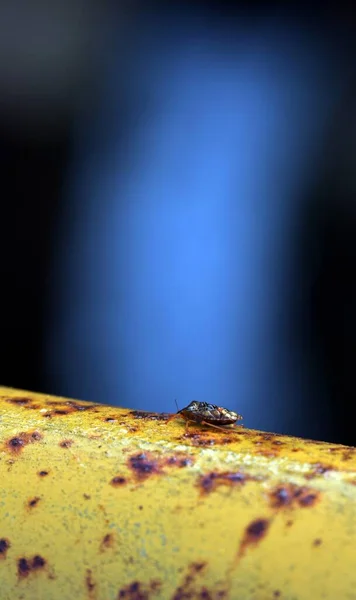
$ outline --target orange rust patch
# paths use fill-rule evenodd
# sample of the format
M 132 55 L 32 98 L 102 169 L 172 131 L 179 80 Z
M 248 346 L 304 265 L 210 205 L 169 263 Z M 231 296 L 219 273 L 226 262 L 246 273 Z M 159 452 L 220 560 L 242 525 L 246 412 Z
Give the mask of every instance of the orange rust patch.
M 6 538 L 0 538 L 0 560 L 3 559 L 7 558 L 6 557 L 7 552 L 11 545 L 9 540 Z
M 68 401 L 60 402 L 54 401 L 45 403 L 44 407 L 48 410 L 42 414 L 44 418 L 52 418 L 70 415 L 79 411 L 86 411 L 93 410 L 93 412 L 97 412 L 97 409 L 99 405 L 95 404 L 84 405 L 79 402 L 73 401 Z
M 70 448 L 73 445 L 74 441 L 69 439 L 62 440 L 59 444 L 60 447 L 66 449 Z
M 319 538 L 315 539 L 313 542 L 313 546 L 317 547 L 321 545 L 322 544 L 322 540 Z
M 94 582 L 92 573 L 91 569 L 87 569 L 86 571 L 85 580 L 86 589 L 87 589 L 89 594 L 89 598 L 93 598 L 93 596 L 96 586 L 95 582 Z
M 279 452 L 277 450 L 269 449 L 271 450 L 265 449 L 263 449 L 256 452 L 256 455 L 260 455 L 265 457 L 268 458 L 275 458 L 279 456 Z
M 11 398 L 6 398 L 6 402 L 7 402 L 20 406 L 27 406 L 33 403 L 34 400 L 32 398 L 28 397 L 15 397 Z
M 200 447 L 213 446 L 215 445 L 222 446 L 240 442 L 240 435 L 246 433 L 240 429 L 243 427 L 239 425 L 239 429 L 230 429 L 226 426 L 221 428 L 220 432 L 210 429 L 208 431 L 208 426 L 202 425 L 198 423 L 195 423 L 191 426 L 198 428 L 198 431 L 186 431 L 177 438 L 185 442 L 188 440 L 193 446 Z M 226 430 L 226 434 L 224 436 L 224 429 Z
M 313 468 L 309 473 L 305 474 L 305 479 L 312 479 L 318 476 L 319 476 L 323 475 L 329 471 L 334 470 L 336 470 L 336 467 L 320 463 L 314 463 Z
M 40 500 L 40 497 L 35 497 L 30 499 L 29 499 L 26 505 L 29 510 L 30 508 L 30 510 L 37 506 Z
M 142 411 L 139 410 L 129 411 L 128 415 L 133 417 L 133 418 L 142 420 L 163 421 L 167 421 L 172 415 L 168 413 L 158 413 Z
M 355 458 L 355 449 L 353 448 L 349 448 L 343 452 L 341 457 L 342 461 L 347 461 L 352 459 Z
M 44 558 L 39 555 L 35 555 L 34 557 L 30 558 L 23 558 L 25 557 L 19 559 L 17 565 L 18 574 L 19 578 L 24 578 L 33 572 L 39 571 L 45 568 L 46 562 Z
M 215 438 L 211 437 L 211 436 L 198 433 L 185 433 L 177 439 L 181 439 L 185 441 L 189 440 L 193 446 L 203 447 L 207 446 L 211 446 L 215 445 Z
M 101 552 L 105 551 L 105 550 L 113 547 L 114 541 L 114 537 L 112 533 L 107 533 L 103 538 L 101 542 L 100 547 Z
M 257 451 L 256 450 L 256 455 L 260 455 L 269 458 L 273 458 L 278 457 L 282 448 L 285 444 L 285 442 L 279 439 L 277 435 L 270 433 L 264 433 L 258 435 L 257 439 L 253 441 L 254 445 L 263 447 Z
M 117 600 L 121 599 L 130 600 L 149 600 L 152 596 L 152 595 L 159 591 L 162 583 L 157 580 L 153 580 L 148 584 L 142 584 L 141 582 L 135 581 L 128 585 L 120 589 L 117 596 Z
M 269 493 L 271 507 L 275 509 L 280 509 L 300 507 L 310 507 L 315 505 L 320 499 L 321 495 L 319 491 L 311 489 L 307 487 L 302 487 L 292 484 L 285 484 L 274 489 Z
M 253 521 L 246 527 L 245 531 L 244 536 L 240 545 L 239 549 L 238 556 L 241 557 L 249 545 L 255 546 L 265 537 L 268 531 L 270 523 L 269 519 L 260 518 Z
M 18 455 L 23 449 L 26 445 L 34 443 L 38 441 L 42 440 L 43 436 L 38 430 L 31 432 L 22 432 L 6 441 L 5 440 L 4 449 L 14 454 Z
M 222 599 L 227 596 L 227 592 L 223 588 L 210 590 L 199 582 L 199 578 L 203 577 L 207 566 L 205 562 L 196 562 L 189 565 L 187 572 L 184 576 L 180 584 L 173 593 L 172 600 L 183 600 L 197 598 L 204 600 Z
M 112 486 L 117 487 L 124 485 L 126 483 L 126 479 L 124 477 L 120 476 L 115 476 L 110 482 Z
M 157 457 L 152 454 L 147 452 L 148 453 L 138 453 L 128 458 L 128 466 L 133 472 L 137 481 L 142 481 L 153 475 L 160 475 L 164 474 L 164 467 L 175 467 L 182 468 L 191 465 L 193 461 L 192 458 L 179 453 L 167 457 L 157 456 Z
M 231 487 L 242 486 L 245 482 L 249 480 L 253 480 L 254 478 L 244 473 L 238 471 L 236 472 L 211 472 L 207 474 L 198 477 L 197 485 L 201 492 L 201 493 L 205 495 L 216 490 L 219 486 L 223 485 Z
M 272 433 L 264 433 L 259 435 L 259 438 L 264 441 L 271 441 L 271 442 L 277 439 L 278 439 L 276 435 Z

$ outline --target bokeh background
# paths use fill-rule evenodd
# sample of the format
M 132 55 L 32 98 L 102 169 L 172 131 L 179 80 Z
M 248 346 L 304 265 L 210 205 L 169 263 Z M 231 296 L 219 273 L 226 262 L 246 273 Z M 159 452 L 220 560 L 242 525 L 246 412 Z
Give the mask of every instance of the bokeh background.
M 277 4 L 206 2 L 110 2 L 106 0 L 58 0 L 30 3 L 8 0 L 0 4 L 0 150 L 1 154 L 0 321 L 0 382 L 4 385 L 149 410 L 171 412 L 197 398 L 242 412 L 245 426 L 355 445 L 354 409 L 356 358 L 356 235 L 356 103 L 355 20 L 351 6 L 328 2 L 317 12 L 301 8 L 284 10 Z

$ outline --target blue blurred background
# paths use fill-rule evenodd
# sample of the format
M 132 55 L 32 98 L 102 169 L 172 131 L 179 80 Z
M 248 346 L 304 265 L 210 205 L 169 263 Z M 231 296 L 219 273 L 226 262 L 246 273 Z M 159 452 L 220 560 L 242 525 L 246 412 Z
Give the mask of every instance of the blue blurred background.
M 17 17 L 10 2 L 5 16 L 17 34 L 0 43 L 1 141 L 4 203 L 2 253 L 1 379 L 3 384 L 146 410 L 172 412 L 195 399 L 222 405 L 242 413 L 247 427 L 356 444 L 351 418 L 355 388 L 353 361 L 355 342 L 355 100 L 354 21 L 343 7 L 330 5 L 320 14 L 276 10 L 276 6 L 230 5 L 222 3 L 142 3 L 114 5 L 77 0 L 43 8 L 29 18 Z M 17 60 L 10 76 L 11 51 Z

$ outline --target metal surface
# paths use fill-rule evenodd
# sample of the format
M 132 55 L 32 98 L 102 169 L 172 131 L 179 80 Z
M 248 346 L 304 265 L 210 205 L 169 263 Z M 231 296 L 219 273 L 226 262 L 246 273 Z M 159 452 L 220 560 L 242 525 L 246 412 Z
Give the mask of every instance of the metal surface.
M 307 600 L 356 598 L 356 576 L 354 565 L 356 534 L 356 449 L 240 428 L 227 433 L 193 424 L 186 433 L 184 421 L 167 422 L 169 414 L 146 413 L 4 388 L 0 388 L 0 567 L 1 599 L 48 600 L 175 599 L 274 599 Z

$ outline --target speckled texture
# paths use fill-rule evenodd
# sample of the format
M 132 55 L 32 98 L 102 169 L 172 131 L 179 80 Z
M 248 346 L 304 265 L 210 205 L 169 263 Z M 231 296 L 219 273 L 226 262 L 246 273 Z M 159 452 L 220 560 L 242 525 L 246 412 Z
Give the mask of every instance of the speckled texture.
M 0 471 L 2 484 L 0 490 L 0 567 L 1 599 L 48 600 L 71 598 L 78 600 L 218 599 L 231 598 L 314 600 L 321 598 L 356 598 L 356 576 L 353 569 L 356 537 L 356 448 L 294 438 L 237 427 L 227 432 L 193 424 L 186 432 L 184 421 L 178 419 L 168 422 L 169 414 L 148 413 L 0 388 Z

